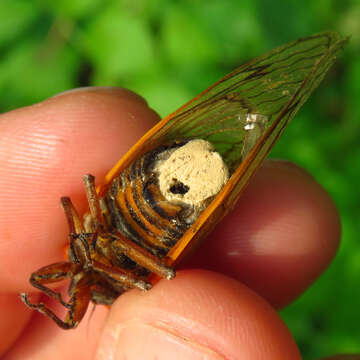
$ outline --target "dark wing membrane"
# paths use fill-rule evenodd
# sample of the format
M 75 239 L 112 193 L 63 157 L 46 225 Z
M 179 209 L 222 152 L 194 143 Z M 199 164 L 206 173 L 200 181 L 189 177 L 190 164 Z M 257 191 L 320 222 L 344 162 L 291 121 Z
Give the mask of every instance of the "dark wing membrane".
M 222 155 L 230 168 L 234 171 L 242 160 L 241 156 L 246 132 L 244 128 L 248 114 L 259 114 L 267 117 L 265 132 L 270 131 L 270 136 L 267 141 L 273 143 L 286 125 L 320 82 L 329 68 L 333 63 L 338 52 L 343 46 L 347 39 L 340 39 L 336 33 L 322 33 L 294 41 L 279 47 L 259 57 L 240 67 L 218 82 L 170 116 L 166 124 L 150 140 L 155 144 L 165 139 L 176 140 L 194 138 L 202 138 L 211 141 Z M 270 130 L 277 121 L 276 129 Z M 262 152 L 268 150 L 258 149 Z

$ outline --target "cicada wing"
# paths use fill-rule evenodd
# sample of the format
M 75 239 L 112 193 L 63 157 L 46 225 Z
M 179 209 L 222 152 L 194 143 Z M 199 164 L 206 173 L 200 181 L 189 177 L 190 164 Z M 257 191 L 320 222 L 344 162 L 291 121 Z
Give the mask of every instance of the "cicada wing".
M 249 133 L 244 129 L 249 119 L 249 114 L 261 114 L 264 123 L 264 116 L 267 120 L 263 130 L 272 126 L 273 122 L 280 117 L 286 117 L 286 122 L 290 120 L 321 80 L 334 60 L 338 51 L 342 46 L 344 41 L 335 33 L 323 33 L 298 40 L 275 49 L 259 57 L 240 67 L 208 89 L 199 96 L 169 117 L 154 138 L 174 140 L 176 139 L 201 138 L 211 141 L 222 155 L 229 168 L 234 170 L 243 159 L 241 155 L 245 134 Z
M 108 174 L 99 193 L 105 193 L 108 183 L 133 161 L 144 153 L 166 142 L 177 140 L 196 138 L 203 138 L 213 143 L 217 150 L 222 156 L 233 173 L 255 142 L 250 130 L 251 116 L 257 115 L 262 121 L 254 126 L 257 130 L 259 139 L 273 124 L 276 119 L 283 118 L 284 127 L 309 96 L 312 91 L 319 83 L 335 59 L 336 55 L 347 39 L 340 39 L 336 33 L 328 32 L 306 37 L 284 45 L 264 54 L 241 66 L 206 90 L 179 109 L 162 120 L 139 140 Z
M 347 40 L 341 38 L 335 33 L 327 32 L 300 39 L 284 45 L 264 54 L 241 66 L 206 90 L 179 109 L 162 120 L 139 140 L 108 174 L 103 185 L 99 190 L 100 196 L 104 193 L 111 181 L 137 158 L 146 152 L 167 142 L 186 139 L 199 138 L 210 141 L 226 162 L 232 176 L 223 189 L 168 254 L 170 266 L 178 261 L 189 248 L 213 228 L 216 223 L 232 208 L 244 187 L 253 173 L 264 159 L 288 123 L 323 78 Z
M 249 180 L 276 142 L 289 122 L 321 81 L 348 39 L 339 39 L 337 34 L 325 33 L 298 40 L 274 50 L 256 59 L 232 73 L 236 76 L 240 74 L 247 74 L 246 78 L 252 82 L 252 87 L 244 90 L 246 94 L 242 99 L 243 104 L 251 101 L 252 107 L 246 117 L 243 126 L 245 133 L 241 139 L 240 149 L 248 145 L 247 153 L 240 151 L 237 156 L 245 155 L 240 160 L 230 151 L 223 153 L 224 158 L 237 165 L 232 176 L 223 189 L 206 209 L 178 243 L 171 249 L 168 255 L 170 265 L 176 264 L 202 237 L 209 233 L 227 212 L 232 209 Z M 248 134 L 257 130 L 256 135 L 249 140 Z M 241 79 L 241 86 L 248 86 L 246 82 Z M 254 87 L 259 92 L 253 93 Z M 258 117 L 261 124 L 256 124 Z M 256 125 L 261 125 L 260 132 Z

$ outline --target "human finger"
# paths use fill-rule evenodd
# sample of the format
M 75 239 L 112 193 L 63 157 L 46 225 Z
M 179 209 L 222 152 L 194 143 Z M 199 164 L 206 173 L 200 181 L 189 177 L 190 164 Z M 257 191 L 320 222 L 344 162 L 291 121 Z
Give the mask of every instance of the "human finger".
M 326 268 L 334 257 L 339 245 L 341 234 L 340 218 L 336 206 L 328 194 L 312 176 L 296 165 L 286 161 L 276 160 L 269 160 L 264 163 L 243 193 L 233 211 L 222 221 L 202 244 L 195 254 L 185 266 L 190 267 L 198 267 L 220 272 L 243 282 L 263 296 L 276 308 L 280 308 L 290 303 L 315 281 Z
M 46 318 L 26 308 L 17 294 L 21 291 L 32 291 L 28 279 L 31 272 L 50 263 L 63 260 L 63 250 L 68 238 L 68 231 L 63 213 L 58 204 L 60 195 L 70 195 L 81 211 L 86 206 L 83 185 L 81 179 L 84 174 L 90 171 L 100 179 L 118 159 L 140 136 L 158 120 L 158 116 L 150 109 L 142 98 L 128 90 L 108 88 L 90 88 L 64 94 L 47 100 L 42 103 L 0 115 L 0 209 L 0 267 L 1 299 L 0 315 L 2 320 L 0 328 L 0 353 L 8 348 L 22 331 L 23 335 L 11 352 L 6 355 L 10 358 L 48 358 L 61 357 L 66 351 L 56 351 L 66 341 L 71 356 L 77 343 L 87 341 L 89 346 L 76 349 L 80 358 L 90 358 L 106 309 L 98 309 L 92 319 L 90 332 L 85 319 L 75 332 L 64 332 Z M 28 332 L 22 330 L 32 314 Z M 63 314 L 56 304 L 52 304 L 59 314 Z M 47 347 L 42 346 L 46 337 Z M 36 301 L 36 297 L 32 295 L 31 300 Z
M 237 281 L 220 274 L 198 270 L 188 270 L 179 273 L 174 281 L 160 281 L 152 290 L 145 294 L 133 291 L 122 296 L 112 306 L 103 330 L 97 353 L 96 360 L 115 359 L 182 359 L 207 359 L 211 360 L 230 359 L 287 359 L 295 360 L 301 358 L 291 334 L 276 312 L 257 294 Z
M 38 104 L 0 115 L 0 131 L 2 135 L 0 145 L 0 229 L 0 281 L 2 291 L 17 291 L 30 289 L 27 280 L 29 273 L 42 266 L 62 259 L 64 245 L 67 241 L 68 233 L 64 215 L 59 203 L 59 197 L 69 195 L 81 212 L 86 208 L 86 202 L 82 176 L 90 171 L 99 181 L 118 159 L 138 138 L 158 120 L 157 116 L 138 95 L 123 89 L 93 88 L 63 94 Z

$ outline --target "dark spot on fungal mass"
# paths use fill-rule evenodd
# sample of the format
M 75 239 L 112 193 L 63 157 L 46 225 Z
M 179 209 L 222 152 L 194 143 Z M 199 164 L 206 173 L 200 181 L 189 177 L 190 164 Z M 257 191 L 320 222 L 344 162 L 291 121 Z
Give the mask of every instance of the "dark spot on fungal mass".
M 173 184 L 170 186 L 169 191 L 174 194 L 179 194 L 183 195 L 187 193 L 189 190 L 190 189 L 189 186 L 186 185 L 176 179 L 173 179 Z

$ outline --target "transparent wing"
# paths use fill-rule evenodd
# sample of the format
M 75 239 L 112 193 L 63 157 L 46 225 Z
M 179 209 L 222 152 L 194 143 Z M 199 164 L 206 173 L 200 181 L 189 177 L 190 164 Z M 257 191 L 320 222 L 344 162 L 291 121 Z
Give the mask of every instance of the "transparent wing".
M 264 133 L 275 122 L 281 122 L 282 128 L 286 125 L 320 82 L 346 40 L 340 40 L 336 33 L 324 33 L 300 39 L 279 47 L 259 57 L 240 67 L 218 82 L 170 116 L 166 123 L 156 135 L 155 138 L 172 140 L 186 138 L 202 138 L 211 141 L 222 155 L 230 168 L 234 170 L 244 158 L 243 148 L 249 133 L 249 122 L 257 123 L 254 115 L 251 119 L 248 114 L 261 115 L 262 120 L 261 129 Z M 260 129 L 256 126 L 258 135 L 262 135 Z
M 206 90 L 179 109 L 166 117 L 140 139 L 120 161 L 110 170 L 99 192 L 104 193 L 109 183 L 136 158 L 148 151 L 168 141 L 196 138 L 202 138 L 211 141 L 222 156 L 233 173 L 256 143 L 268 130 L 272 135 L 266 142 L 273 142 L 273 137 L 277 137 L 320 82 L 347 40 L 339 38 L 337 33 L 327 32 L 299 39 L 279 47 L 254 59 L 248 63 L 241 66 Z
M 185 235 L 168 253 L 169 264 L 174 266 L 201 239 L 207 235 L 235 204 L 249 180 L 282 133 L 288 123 L 318 85 L 334 61 L 338 52 L 342 49 L 347 39 L 340 39 L 335 33 L 324 33 L 301 39 L 283 46 L 255 59 L 239 68 L 197 98 L 180 109 L 166 124 L 168 137 L 179 137 L 180 133 L 184 138 L 195 135 L 211 140 L 224 157 L 233 172 L 232 177 L 221 192 L 201 215 Z

